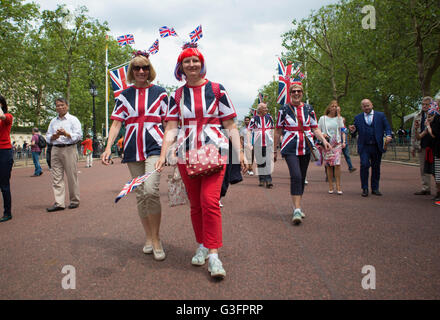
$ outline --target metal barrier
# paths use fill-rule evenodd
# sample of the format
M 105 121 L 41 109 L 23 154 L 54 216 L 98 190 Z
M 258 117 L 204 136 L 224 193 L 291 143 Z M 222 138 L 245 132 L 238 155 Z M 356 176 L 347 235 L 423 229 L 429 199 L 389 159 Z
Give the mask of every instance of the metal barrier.
M 386 160 L 397 161 L 407 162 L 414 163 L 418 163 L 418 157 L 413 157 L 411 153 L 411 144 L 407 141 L 403 142 L 403 141 L 399 142 L 399 141 L 394 140 L 387 146 L 387 151 L 382 155 L 382 159 Z M 358 155 L 357 150 L 357 142 L 355 139 L 351 139 L 349 142 L 350 155 Z

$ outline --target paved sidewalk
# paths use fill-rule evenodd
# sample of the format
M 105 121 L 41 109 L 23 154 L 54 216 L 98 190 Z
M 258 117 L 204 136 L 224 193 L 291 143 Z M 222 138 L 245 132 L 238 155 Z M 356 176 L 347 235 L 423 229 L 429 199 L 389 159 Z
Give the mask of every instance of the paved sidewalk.
M 206 267 L 192 267 L 190 261 L 196 247 L 187 206 L 168 208 L 166 178 L 172 168 L 167 168 L 160 179 L 163 210 L 161 236 L 168 257 L 164 262 L 155 262 L 151 255 L 142 254 L 144 235 L 136 210 L 135 194 L 131 194 L 115 204 L 114 199 L 124 184 L 130 179 L 128 169 L 116 159 L 114 166 L 105 167 L 95 161 L 93 168 L 85 168 L 84 161 L 79 164 L 80 175 L 81 203 L 78 209 L 47 213 L 45 208 L 53 204 L 50 174 L 45 165 L 42 177 L 30 178 L 34 168 L 13 168 L 12 180 L 13 220 L 0 224 L 0 298 L 8 299 L 266 299 L 440 299 L 440 207 L 435 207 L 429 196 L 413 196 L 420 186 L 419 168 L 386 162 L 382 164 L 381 190 L 384 197 L 371 196 L 362 199 L 358 171 L 350 174 L 343 163 L 343 195 L 328 194 L 323 168 L 311 164 L 303 204 L 307 217 L 299 227 L 290 224 L 292 206 L 289 194 L 289 178 L 286 163 L 282 160 L 277 162 L 273 177 L 275 188 L 270 190 L 258 187 L 257 177 L 246 177 L 242 183 L 231 186 L 223 204 L 223 234 L 224 246 L 219 253 L 228 275 L 222 282 L 212 281 Z M 76 268 L 76 290 L 66 290 L 61 287 L 65 274 L 61 271 L 67 264 Z M 362 286 L 363 277 L 372 275 L 362 273 L 363 266 L 374 266 L 376 274 L 376 290 L 365 290 Z M 359 168 L 359 159 L 355 157 L 352 162 Z

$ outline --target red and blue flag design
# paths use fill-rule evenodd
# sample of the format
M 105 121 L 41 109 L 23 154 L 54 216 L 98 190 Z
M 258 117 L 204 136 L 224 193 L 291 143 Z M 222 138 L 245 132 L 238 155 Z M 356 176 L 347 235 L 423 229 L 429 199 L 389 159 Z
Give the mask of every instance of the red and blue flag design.
M 159 41 L 157 38 L 156 40 L 153 44 L 148 50 L 150 54 L 156 54 L 159 50 Z
M 130 87 L 127 83 L 127 73 L 128 65 L 127 65 L 120 68 L 113 70 L 110 71 L 110 77 L 114 94 L 114 98 L 116 99 L 122 91 Z
M 166 26 L 162 26 L 164 27 L 159 28 L 160 37 L 163 38 L 165 38 L 169 36 L 177 36 L 177 34 L 174 29 L 175 28 L 170 28 Z
M 124 46 L 128 44 L 133 44 L 135 43 L 134 38 L 135 37 L 131 34 L 128 34 L 120 36 L 117 39 L 119 45 L 123 47 Z
M 146 173 L 146 174 L 139 176 L 128 182 L 125 185 L 121 191 L 115 199 L 115 203 L 116 203 L 122 198 L 135 189 L 149 178 L 156 170 L 154 170 L 154 171 Z
M 287 67 L 279 57 L 278 60 L 278 68 L 279 80 L 278 78 L 279 84 L 277 102 L 282 105 L 290 103 L 290 99 L 289 90 L 293 77 L 293 82 L 302 80 L 296 76 L 301 73 L 300 68 L 300 63 L 287 62 Z
M 194 43 L 201 39 L 203 36 L 202 27 L 200 24 L 198 27 L 189 34 L 191 41 L 191 43 Z

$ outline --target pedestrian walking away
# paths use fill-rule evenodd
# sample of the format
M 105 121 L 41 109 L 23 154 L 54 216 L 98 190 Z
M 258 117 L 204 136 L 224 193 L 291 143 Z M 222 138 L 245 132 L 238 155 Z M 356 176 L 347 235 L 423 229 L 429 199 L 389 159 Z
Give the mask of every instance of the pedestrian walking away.
M 10 186 L 10 181 L 13 164 L 13 155 L 10 134 L 13 121 L 13 116 L 8 112 L 8 108 L 6 100 L 4 97 L 0 95 L 0 187 L 3 199 L 3 205 L 4 209 L 2 218 L 0 218 L 0 222 L 5 222 L 12 219 L 12 204 Z
M 303 96 L 303 85 L 299 82 L 295 82 L 290 85 L 289 91 L 291 103 L 283 105 L 280 109 L 278 115 L 274 138 L 274 144 L 278 145 L 283 130 L 285 131 L 281 146 L 281 154 L 285 159 L 289 169 L 290 177 L 290 191 L 294 208 L 292 219 L 292 224 L 299 225 L 305 217 L 304 211 L 301 207 L 301 202 L 304 191 L 305 183 L 310 157 L 311 148 L 314 148 L 313 134 L 321 141 L 325 150 L 331 150 L 331 147 L 318 127 L 316 116 L 312 106 L 302 102 Z M 277 152 L 275 149 L 274 154 L 274 161 L 277 161 Z
M 32 135 L 31 142 L 30 146 L 31 146 L 32 157 L 35 169 L 34 174 L 30 177 L 37 177 L 43 174 L 43 173 L 39 160 L 40 155 L 42 150 L 41 149 L 38 143 L 39 143 L 40 136 L 39 129 L 37 128 L 33 128 L 32 131 Z
M 90 135 L 86 135 L 86 139 L 80 144 L 83 146 L 83 155 L 87 156 L 86 157 L 86 168 L 88 168 L 92 167 L 93 163 L 93 142 Z
M 361 168 L 360 172 L 362 193 L 362 197 L 367 197 L 369 193 L 368 183 L 370 166 L 371 168 L 371 193 L 380 197 L 382 194 L 379 189 L 380 175 L 380 169 L 382 154 L 386 151 L 387 145 L 392 141 L 390 126 L 386 118 L 384 113 L 372 110 L 374 107 L 372 103 L 368 98 L 361 101 L 361 106 L 363 113 L 357 115 L 355 118 L 354 124 L 349 127 L 351 132 L 358 132 L 358 153 L 360 156 Z M 386 137 L 384 141 L 384 134 L 386 134 Z
M 210 146 L 213 154 L 224 154 L 228 151 L 230 138 L 235 152 L 240 155 L 240 162 L 244 170 L 244 156 L 240 149 L 240 142 L 239 133 L 235 123 L 236 112 L 224 87 L 220 84 L 212 82 L 206 79 L 206 67 L 204 57 L 197 48 L 197 44 L 185 44 L 178 58 L 175 70 L 175 76 L 179 81 L 186 80 L 185 85 L 179 88 L 171 95 L 166 119 L 167 123 L 160 159 L 156 164 L 156 169 L 161 171 L 165 164 L 166 156 L 169 146 L 175 141 L 179 120 L 181 124 L 181 129 L 177 138 L 179 162 L 178 167 L 187 191 L 191 209 L 191 219 L 198 247 L 191 263 L 196 266 L 204 265 L 208 258 L 208 267 L 211 277 L 222 279 L 227 275 L 219 256 L 219 250 L 222 246 L 222 227 L 221 212 L 219 204 L 221 188 L 225 173 L 225 165 L 218 164 L 218 171 L 196 176 L 191 172 L 187 172 L 190 163 L 184 154 L 204 150 Z M 221 131 L 223 125 L 227 132 Z
M 154 166 L 160 155 L 163 136 L 163 123 L 166 113 L 168 101 L 168 97 L 165 89 L 151 83 L 156 77 L 156 72 L 149 59 L 149 54 L 142 51 L 134 52 L 128 68 L 127 75 L 128 82 L 135 85 L 121 92 L 117 99 L 111 118 L 112 122 L 106 147 L 101 157 L 103 164 L 108 165 L 112 163 L 111 156 L 111 149 L 120 131 L 122 124 L 126 127 L 124 142 L 124 149 L 122 163 L 127 163 L 130 174 L 134 178 L 155 170 Z M 137 209 L 146 237 L 146 241 L 142 251 L 146 254 L 153 254 L 153 258 L 158 261 L 164 260 L 166 256 L 160 237 L 160 227 L 162 210 L 159 191 L 160 177 L 159 172 L 154 172 L 145 182 L 136 188 Z
M 46 209 L 49 213 L 65 209 L 65 188 L 64 175 L 66 175 L 68 184 L 70 205 L 69 203 L 68 209 L 74 209 L 78 207 L 80 202 L 80 195 L 77 165 L 78 158 L 77 143 L 81 141 L 82 135 L 81 123 L 77 118 L 69 113 L 69 105 L 66 99 L 62 98 L 58 98 L 55 102 L 58 116 L 52 119 L 47 130 L 46 139 L 52 145 L 51 156 L 51 168 L 52 184 L 55 200 L 54 205 Z

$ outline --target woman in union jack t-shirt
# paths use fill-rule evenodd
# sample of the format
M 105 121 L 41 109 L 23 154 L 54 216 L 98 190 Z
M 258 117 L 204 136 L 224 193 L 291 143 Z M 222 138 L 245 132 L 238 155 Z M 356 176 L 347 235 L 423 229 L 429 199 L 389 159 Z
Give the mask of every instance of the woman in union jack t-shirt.
M 162 122 L 165 116 L 168 100 L 165 89 L 151 83 L 155 78 L 156 74 L 147 53 L 138 51 L 130 62 L 127 73 L 127 81 L 135 84 L 126 89 L 117 97 L 115 107 L 111 117 L 113 121 L 110 130 L 106 148 L 102 156 L 102 162 L 106 165 L 110 164 L 111 148 L 120 131 L 123 122 L 126 129 L 124 140 L 124 154 L 122 162 L 127 164 L 133 178 L 143 175 L 149 172 L 154 172 L 136 190 L 138 212 L 147 238 L 143 251 L 146 255 L 152 252 L 155 260 L 164 260 L 166 256 L 160 240 L 159 233 L 161 218 L 161 207 L 159 190 L 160 174 L 155 171 L 154 165 L 159 157 L 163 136 L 163 129 Z
M 279 145 L 280 137 L 283 130 L 285 131 L 281 147 L 281 155 L 285 158 L 290 173 L 292 201 L 295 209 L 293 213 L 292 222 L 296 225 L 300 224 L 305 216 L 301 208 L 301 201 L 304 190 L 306 176 L 308 167 L 310 160 L 310 147 L 313 147 L 313 134 L 322 142 L 325 149 L 331 149 L 331 145 L 327 142 L 319 128 L 314 110 L 312 106 L 302 102 L 303 94 L 303 88 L 301 83 L 292 83 L 289 89 L 291 103 L 285 104 L 279 111 L 274 140 L 274 145 Z M 274 162 L 277 158 L 277 153 L 275 149 L 274 154 Z
M 234 121 L 236 113 L 227 93 L 223 86 L 212 82 L 205 79 L 206 69 L 204 58 L 201 52 L 193 45 L 185 45 L 178 59 L 175 71 L 175 75 L 178 80 L 186 79 L 186 84 L 171 95 L 166 118 L 167 124 L 160 158 L 156 165 L 157 170 L 161 170 L 164 166 L 168 147 L 174 142 L 182 109 L 183 111 L 184 124 L 179 133 L 178 141 L 182 147 L 192 151 L 203 143 L 212 143 L 218 148 L 229 149 L 228 139 L 221 129 L 224 128 L 228 130 L 234 150 L 240 150 L 240 140 L 238 131 Z M 211 175 L 189 178 L 185 164 L 179 162 L 178 167 L 187 191 L 191 206 L 191 218 L 196 240 L 199 245 L 192 260 L 193 265 L 202 266 L 209 257 L 208 270 L 213 278 L 224 278 L 226 273 L 218 256 L 218 250 L 222 245 L 222 234 L 221 213 L 219 205 L 221 187 L 225 172 L 225 168 Z M 243 152 L 239 155 L 243 169 L 244 167 Z M 183 98 L 175 98 L 178 92 Z

